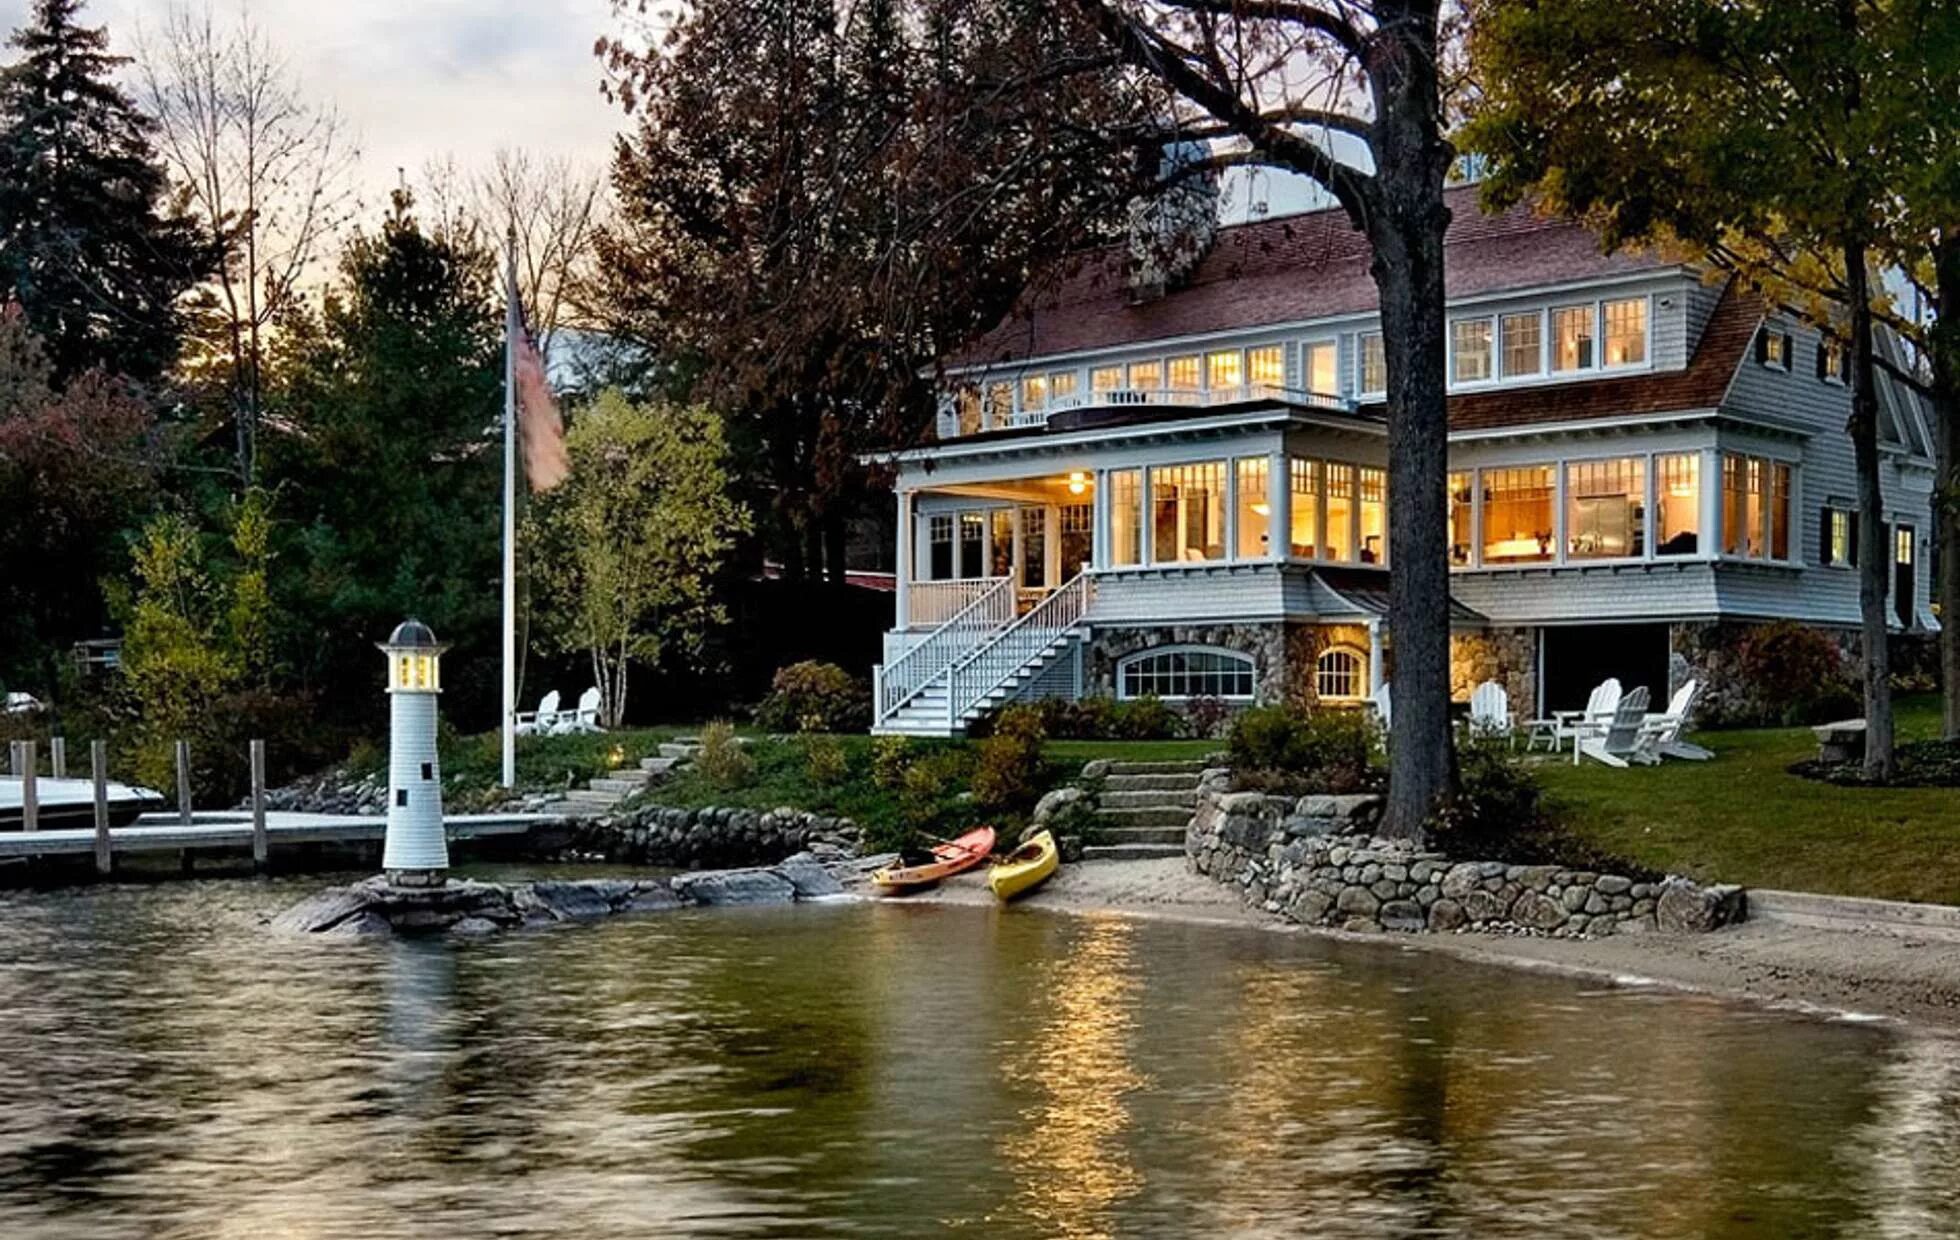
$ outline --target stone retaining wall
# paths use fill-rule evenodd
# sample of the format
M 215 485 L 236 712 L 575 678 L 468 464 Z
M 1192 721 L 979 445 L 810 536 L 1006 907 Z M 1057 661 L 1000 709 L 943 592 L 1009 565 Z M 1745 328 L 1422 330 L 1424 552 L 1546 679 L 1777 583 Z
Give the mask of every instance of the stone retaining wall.
M 1382 809 L 1379 797 L 1292 797 L 1229 791 L 1229 771 L 1206 771 L 1196 811 L 1186 837 L 1187 864 L 1217 882 L 1241 887 L 1244 902 L 1302 924 L 1357 930 L 1438 931 L 1518 928 L 1561 936 L 1708 931 L 1743 919 L 1742 890 L 1729 886 L 1704 887 L 1677 877 L 1656 883 L 1550 865 L 1527 866 L 1454 859 L 1371 836 Z
M 861 831 L 850 819 L 819 815 L 787 808 L 764 811 L 738 808 L 690 809 L 650 806 L 622 815 L 576 822 L 561 856 L 596 857 L 613 863 L 690 868 L 767 865 L 808 850 L 827 856 L 854 855 L 861 850 Z

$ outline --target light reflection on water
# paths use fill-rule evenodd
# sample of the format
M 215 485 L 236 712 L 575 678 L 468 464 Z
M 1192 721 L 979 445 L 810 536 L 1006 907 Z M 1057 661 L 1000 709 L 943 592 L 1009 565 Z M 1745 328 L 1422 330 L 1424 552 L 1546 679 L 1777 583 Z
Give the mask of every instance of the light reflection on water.
M 1314 1236 L 1960 1236 L 1960 1058 L 1953 1044 L 1655 994 L 1615 992 L 1369 947 L 1210 928 L 946 908 L 834 906 L 671 914 L 456 943 L 305 944 L 269 935 L 260 920 L 318 881 L 199 883 L 0 897 L 0 1238 L 658 1235 Z

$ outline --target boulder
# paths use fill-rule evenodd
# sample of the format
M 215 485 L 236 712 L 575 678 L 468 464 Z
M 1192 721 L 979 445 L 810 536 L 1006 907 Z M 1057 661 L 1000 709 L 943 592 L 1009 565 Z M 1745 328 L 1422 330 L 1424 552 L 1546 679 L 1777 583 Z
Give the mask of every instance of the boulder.
M 759 868 L 708 872 L 678 876 L 673 881 L 674 890 L 683 900 L 704 905 L 743 905 L 789 903 L 796 899 L 796 888 L 789 878 L 773 870 Z
M 810 853 L 798 853 L 782 863 L 774 869 L 792 885 L 795 899 L 809 899 L 842 895 L 845 888 L 836 877 Z
M 1664 932 L 1683 933 L 1701 933 L 1731 924 L 1742 919 L 1742 890 L 1732 885 L 1702 887 L 1684 879 L 1671 879 L 1662 885 L 1654 913 L 1656 928 Z

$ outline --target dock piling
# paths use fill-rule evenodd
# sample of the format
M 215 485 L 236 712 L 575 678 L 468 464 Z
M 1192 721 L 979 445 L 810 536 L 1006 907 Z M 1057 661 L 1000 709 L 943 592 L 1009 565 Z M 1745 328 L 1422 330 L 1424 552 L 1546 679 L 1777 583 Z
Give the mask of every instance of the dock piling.
M 51 737 L 50 744 L 51 776 L 56 779 L 63 779 L 67 777 L 65 742 L 65 737 L 58 735 Z
M 90 743 L 90 756 L 94 804 L 94 856 L 97 873 L 105 876 L 111 873 L 113 864 L 109 828 L 109 818 L 107 792 L 107 765 L 106 742 L 98 739 Z
M 175 742 L 175 758 L 178 792 L 180 823 L 185 826 L 192 825 L 193 819 L 190 766 L 190 753 L 188 741 L 180 739 Z
M 252 820 L 252 851 L 255 870 L 262 872 L 266 869 L 269 851 L 266 816 L 265 759 L 265 742 L 261 739 L 252 739 L 249 744 Z
M 35 742 L 30 740 L 18 742 L 16 765 L 22 776 L 22 830 L 28 832 L 38 831 L 38 777 Z

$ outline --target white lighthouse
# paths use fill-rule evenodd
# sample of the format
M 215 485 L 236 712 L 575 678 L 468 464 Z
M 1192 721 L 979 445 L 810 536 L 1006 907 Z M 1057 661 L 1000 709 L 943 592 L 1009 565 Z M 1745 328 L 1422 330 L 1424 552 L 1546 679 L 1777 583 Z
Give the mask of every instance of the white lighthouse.
M 388 659 L 388 691 L 391 701 L 388 815 L 382 867 L 390 884 L 401 886 L 439 886 L 444 883 L 448 862 L 442 808 L 437 747 L 437 698 L 440 691 L 439 659 L 443 649 L 428 626 L 411 618 L 401 623 L 380 647 Z

